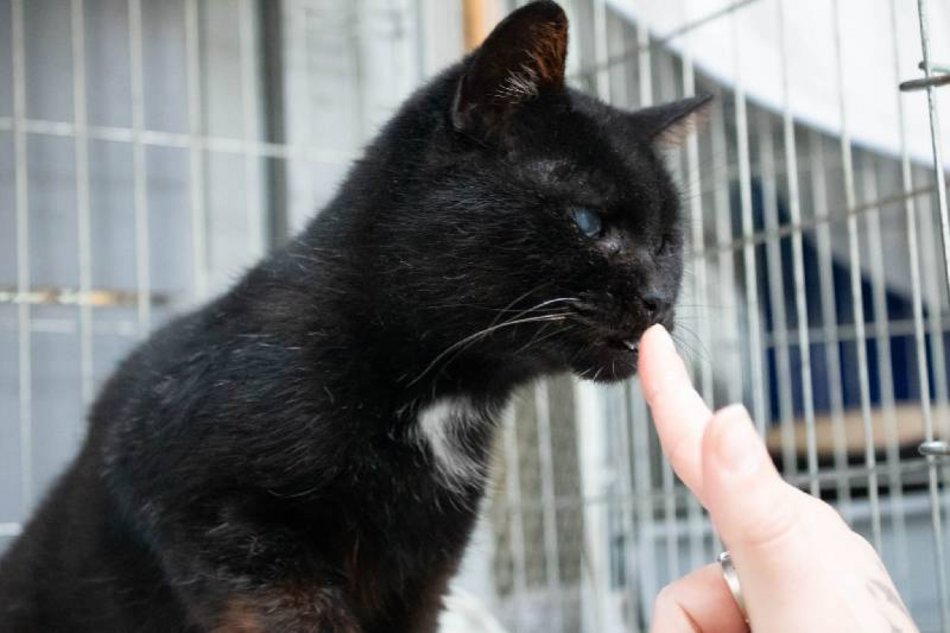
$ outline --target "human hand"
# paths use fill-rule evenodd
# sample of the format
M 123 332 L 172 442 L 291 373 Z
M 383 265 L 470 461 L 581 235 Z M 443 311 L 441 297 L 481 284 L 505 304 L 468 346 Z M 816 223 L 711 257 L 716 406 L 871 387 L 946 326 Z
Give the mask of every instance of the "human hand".
M 741 633 L 749 630 L 772 633 L 812 632 L 914 633 L 918 631 L 876 552 L 865 539 L 853 532 L 832 507 L 786 483 L 777 472 L 744 407 L 737 404 L 712 413 L 695 390 L 665 328 L 654 325 L 641 337 L 639 368 L 644 394 L 651 408 L 663 450 L 673 469 L 709 512 L 713 524 L 729 550 L 739 578 L 750 622 L 747 626 L 725 582 L 719 564 L 711 564 L 673 582 L 661 591 L 655 604 L 652 633 Z

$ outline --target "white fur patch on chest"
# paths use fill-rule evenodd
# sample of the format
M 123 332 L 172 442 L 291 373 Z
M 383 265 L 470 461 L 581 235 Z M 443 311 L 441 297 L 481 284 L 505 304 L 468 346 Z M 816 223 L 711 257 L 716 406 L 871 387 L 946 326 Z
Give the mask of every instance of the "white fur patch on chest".
M 486 413 L 477 407 L 468 397 L 447 397 L 436 400 L 419 411 L 416 423 L 415 436 L 417 440 L 426 444 L 431 452 L 438 477 L 445 486 L 451 489 L 457 489 L 466 484 L 482 482 L 487 475 L 487 464 L 474 456 L 475 451 L 465 443 L 465 431 L 473 425 L 488 423 Z

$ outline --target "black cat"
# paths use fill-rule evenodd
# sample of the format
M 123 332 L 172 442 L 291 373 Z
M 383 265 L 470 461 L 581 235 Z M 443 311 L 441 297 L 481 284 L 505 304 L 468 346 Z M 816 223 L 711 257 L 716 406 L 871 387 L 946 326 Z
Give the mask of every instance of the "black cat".
M 444 592 L 465 548 L 483 494 L 496 419 L 514 388 L 545 374 L 569 370 L 595 380 L 614 381 L 635 373 L 637 337 L 652 323 L 671 323 L 682 270 L 682 225 L 677 192 L 656 151 L 659 139 L 682 130 L 709 99 L 697 98 L 631 113 L 615 109 L 563 85 L 568 21 L 556 3 L 544 1 L 516 10 L 496 28 L 482 47 L 413 95 L 355 165 L 334 200 L 297 239 L 256 266 L 229 293 L 158 331 L 123 363 L 92 408 L 90 433 L 82 451 L 0 563 L 0 632 L 271 631 L 337 633 L 432 632 Z

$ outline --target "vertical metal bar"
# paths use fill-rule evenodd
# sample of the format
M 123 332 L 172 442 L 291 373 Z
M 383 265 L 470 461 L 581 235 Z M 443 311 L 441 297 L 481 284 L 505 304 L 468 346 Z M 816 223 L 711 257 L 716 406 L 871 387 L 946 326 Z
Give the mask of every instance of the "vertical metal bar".
M 628 391 L 633 415 L 633 444 L 634 486 L 637 505 L 637 531 L 639 538 L 637 558 L 639 562 L 638 571 L 641 605 L 650 605 L 659 589 L 656 565 L 656 552 L 657 538 L 653 498 L 652 463 L 650 448 L 650 425 L 645 401 L 636 385 L 629 383 Z M 651 615 L 647 612 L 647 621 Z
M 636 27 L 637 44 L 639 53 L 637 57 L 639 76 L 639 107 L 647 107 L 653 103 L 653 93 L 651 60 L 650 39 L 649 32 L 644 24 L 638 23 Z
M 563 631 L 562 594 L 560 580 L 560 556 L 557 529 L 557 507 L 554 483 L 554 470 L 548 384 L 546 380 L 542 380 L 536 386 L 534 391 L 538 440 L 538 445 L 543 507 L 543 533 L 549 606 L 553 615 L 553 631 Z
M 911 283 L 914 335 L 918 380 L 920 387 L 920 402 L 924 424 L 924 428 L 933 428 L 933 417 L 928 368 L 924 320 L 916 205 L 914 196 L 906 195 L 904 205 Z M 913 190 L 913 183 L 910 158 L 908 147 L 903 96 L 898 89 L 895 94 L 898 117 L 898 128 L 900 144 L 902 192 L 906 194 Z M 890 0 L 892 58 L 894 63 L 894 78 L 895 84 L 899 83 L 901 75 L 901 50 L 898 35 L 897 0 Z M 911 569 L 907 551 L 899 550 L 899 569 L 901 577 L 907 577 Z
M 426 15 L 426 0 L 411 0 L 414 36 L 414 51 L 416 67 L 416 75 L 415 79 L 416 83 L 421 85 L 427 77 L 428 59 L 425 35 Z M 265 25 L 268 21 L 265 16 Z M 266 76 L 263 82 L 267 83 Z M 505 7 L 499 7 L 503 10 Z M 267 109 L 265 106 L 265 113 Z
M 678 544 L 679 530 L 676 509 L 676 483 L 675 476 L 667 460 L 663 460 L 661 467 L 661 478 L 663 497 L 664 534 L 666 545 L 667 582 L 679 576 L 680 568 L 680 561 Z
M 779 226 L 773 135 L 770 113 L 762 110 L 757 118 L 758 131 L 757 136 L 761 174 L 762 196 L 765 233 L 770 236 L 766 245 L 766 257 L 769 291 L 769 300 L 772 316 L 773 349 L 775 356 L 776 375 L 779 391 L 779 415 L 784 473 L 788 476 L 796 476 L 798 472 L 797 453 L 793 415 L 792 380 L 786 307 L 786 295 L 784 286 L 781 241 L 777 235 Z
M 699 140 L 697 134 L 691 134 L 686 141 L 686 175 L 692 248 L 696 254 L 693 262 L 694 290 L 700 343 L 708 350 L 712 336 L 709 320 L 708 301 L 708 272 L 706 258 L 705 231 L 702 202 L 702 186 L 699 161 Z M 710 359 L 705 357 L 696 358 L 699 387 L 705 399 L 711 403 L 713 396 L 713 373 Z M 683 75 L 683 96 L 687 98 L 695 95 L 695 71 L 688 45 L 684 44 L 682 61 Z
M 92 308 L 89 297 L 92 286 L 91 271 L 91 248 L 88 131 L 85 52 L 84 0 L 71 0 L 71 30 L 73 69 L 74 138 L 74 155 L 77 201 L 78 266 L 80 299 L 78 303 L 79 321 L 81 396 L 85 407 L 92 402 L 94 394 L 93 373 Z
M 930 420 L 924 418 L 924 439 L 929 442 L 930 436 L 936 437 L 936 430 L 945 424 L 949 413 L 947 384 L 948 378 L 940 273 L 935 235 L 939 229 L 934 226 L 933 197 L 925 197 L 919 201 L 920 238 L 922 261 L 930 273 L 924 279 L 924 290 L 930 311 L 926 316 L 929 338 L 928 345 L 932 362 L 931 368 L 936 406 L 931 409 L 935 414 Z M 941 470 L 935 458 L 930 456 L 928 466 L 928 495 L 930 502 L 931 519 L 935 536 L 940 542 L 935 544 L 938 594 L 943 601 L 944 589 L 950 581 L 946 576 L 946 548 L 941 538 L 943 522 L 940 489 Z M 944 620 L 944 632 L 950 633 L 950 620 Z M 919 173 L 916 178 L 924 178 Z
M 608 59 L 609 53 L 608 49 L 606 0 L 593 0 L 594 36 L 595 53 L 597 62 Z M 595 77 L 597 92 L 601 99 L 610 100 L 610 77 L 609 68 L 603 67 L 597 73 Z
M 145 120 L 142 17 L 141 0 L 128 0 L 130 47 L 130 80 L 132 111 L 134 211 L 135 225 L 137 309 L 138 335 L 144 338 L 149 332 L 151 325 L 151 298 L 149 221 L 148 212 L 146 158 L 143 136 Z
M 744 240 L 743 254 L 746 301 L 750 354 L 749 364 L 752 389 L 753 413 L 759 433 L 765 435 L 767 413 L 765 404 L 764 373 L 762 354 L 761 330 L 756 266 L 755 247 L 751 240 L 754 229 L 751 184 L 751 169 L 749 153 L 749 140 L 746 97 L 741 67 L 741 50 L 737 14 L 733 13 L 731 17 L 734 51 L 736 121 L 742 231 Z
M 937 427 L 945 434 L 950 435 L 950 407 L 948 390 L 946 349 L 945 349 L 941 310 L 943 294 L 939 286 L 939 275 L 930 275 L 928 279 L 928 294 L 933 307 L 929 320 L 931 336 L 930 346 L 934 364 L 933 371 L 939 423 Z M 941 137 L 939 111 L 936 106 L 937 93 L 934 86 L 929 86 L 927 90 L 928 100 L 928 113 L 931 129 L 931 138 L 939 221 L 941 226 L 944 282 L 950 284 L 946 271 L 949 266 L 947 253 L 950 246 L 946 241 L 947 203 L 945 168 L 942 145 L 938 142 Z M 921 37 L 924 59 L 922 65 L 927 79 L 933 77 L 933 68 L 930 64 L 929 33 L 926 4 L 919 4 Z M 925 244 L 928 260 L 936 264 L 936 255 L 933 242 L 929 239 Z M 928 213 L 927 217 L 932 221 L 932 214 Z
M 831 239 L 824 150 L 824 139 L 819 131 L 812 129 L 809 139 L 809 161 L 812 198 L 815 218 L 819 221 L 816 228 L 816 233 L 822 318 L 822 337 L 824 341 L 825 364 L 828 377 L 829 405 L 831 417 L 834 469 L 836 474 L 836 489 L 839 508 L 846 519 L 851 520 L 851 500 L 850 485 L 844 474 L 848 466 L 843 411 L 843 392 L 834 281 L 833 277 L 834 263 L 831 252 Z
M 609 520 L 609 504 L 605 502 L 610 490 L 609 480 L 605 475 L 610 463 L 607 434 L 608 408 L 609 400 L 605 399 L 601 390 L 591 383 L 574 381 L 574 406 L 578 459 L 582 475 L 581 484 L 582 495 L 579 504 L 583 511 L 583 566 L 585 571 L 580 588 L 584 602 L 583 614 L 585 631 L 601 631 L 604 627 L 603 623 L 613 608 L 610 583 Z
M 805 421 L 806 451 L 810 493 L 815 496 L 820 496 L 820 487 L 818 479 L 818 458 L 812 375 L 812 368 L 804 261 L 801 200 L 798 166 L 797 145 L 791 103 L 790 75 L 788 60 L 789 56 L 785 14 L 786 0 L 779 0 L 778 4 L 783 102 L 783 129 L 790 221 L 795 229 L 791 237 L 798 343 L 801 367 L 802 397 Z
M 503 438 L 506 469 L 506 500 L 509 519 L 509 542 L 512 550 L 514 585 L 515 617 L 515 631 L 524 630 L 523 611 L 527 591 L 526 568 L 526 559 L 524 535 L 523 508 L 521 494 L 519 449 L 517 436 L 515 408 L 511 403 L 504 414 Z
M 286 141 L 285 126 L 284 89 L 285 83 L 283 4 L 266 0 L 258 0 L 260 4 L 261 34 L 261 89 L 266 130 L 266 142 L 283 145 Z M 272 158 L 267 161 L 267 175 L 264 187 L 267 197 L 266 207 L 268 215 L 268 247 L 274 248 L 282 244 L 289 234 L 287 179 L 288 166 L 286 160 Z M 419 73 L 419 81 L 423 81 L 426 65 L 426 49 L 422 35 L 425 22 L 424 10 L 425 0 L 413 0 L 416 11 L 417 46 Z
M 888 499 L 898 555 L 898 559 L 906 559 L 908 551 L 903 486 L 900 464 L 899 432 L 895 405 L 890 338 L 890 323 L 887 308 L 886 285 L 884 272 L 886 253 L 883 245 L 880 222 L 880 210 L 876 207 L 868 210 L 865 216 L 869 247 L 869 252 L 881 255 L 868 258 L 871 275 L 877 364 L 884 435 L 886 443 L 885 454 L 888 476 Z M 863 163 L 861 173 L 865 201 L 879 200 L 876 171 L 869 157 Z
M 207 219 L 205 201 L 206 192 L 204 155 L 199 139 L 203 132 L 203 105 L 201 79 L 201 65 L 200 30 L 198 0 L 185 0 L 185 21 L 187 72 L 189 146 L 189 188 L 194 296 L 200 302 L 208 293 L 207 240 Z
M 948 383 L 946 350 L 945 346 L 942 309 L 942 296 L 939 265 L 937 261 L 936 240 L 932 239 L 939 230 L 934 224 L 931 198 L 920 199 L 920 226 L 924 236 L 921 245 L 921 255 L 930 273 L 923 279 L 925 296 L 930 308 L 926 317 L 929 334 L 929 348 L 932 359 L 933 394 L 936 405 L 932 410 L 937 414 L 934 419 L 935 425 L 939 419 L 945 422 L 948 414 Z
M 950 293 L 950 214 L 948 210 L 947 189 L 940 123 L 937 101 L 936 88 L 931 85 L 926 88 L 928 107 L 928 111 L 931 134 L 931 144 L 939 214 L 941 226 L 942 243 L 944 250 L 944 263 L 945 279 Z M 924 74 L 928 80 L 933 76 L 930 54 L 928 0 L 918 0 L 919 22 Z
M 935 180 L 936 180 L 938 208 L 941 226 L 944 266 L 948 291 L 950 291 L 950 213 L 948 207 L 945 169 L 936 92 L 934 86 L 927 86 L 927 95 Z M 942 510 L 940 503 L 938 472 L 934 457 L 929 456 L 929 470 L 928 475 L 932 525 L 934 530 L 936 561 L 938 572 L 938 585 L 940 594 L 942 623 L 945 630 L 950 630 L 950 580 L 947 576 L 947 562 L 943 539 Z M 918 0 L 918 9 L 923 66 L 925 77 L 929 79 L 933 73 L 930 52 L 928 0 Z M 932 426 L 925 429 L 926 441 L 934 440 L 934 430 Z
M 255 76 L 255 61 L 254 13 L 253 0 L 241 0 L 239 12 L 240 60 L 241 78 L 241 93 L 243 134 L 245 141 L 249 143 L 257 140 L 254 133 L 259 122 Z M 259 158 L 251 152 L 244 152 L 245 219 L 247 224 L 249 257 L 256 258 L 261 254 L 263 242 L 263 223 L 260 214 L 261 207 Z
M 621 497 L 621 522 L 624 535 L 623 569 L 626 586 L 623 588 L 627 597 L 628 616 L 626 623 L 631 629 L 632 633 L 639 633 L 639 617 L 640 601 L 636 589 L 637 584 L 633 580 L 633 574 L 639 572 L 636 553 L 637 534 L 634 519 L 633 505 L 634 501 L 633 478 L 634 471 L 631 456 L 631 434 L 630 429 L 633 422 L 633 412 L 628 390 L 622 387 L 623 414 L 619 426 L 620 459 L 622 471 L 619 478 L 619 490 Z
M 25 297 L 30 287 L 29 217 L 27 143 L 25 124 L 26 119 L 25 42 L 23 0 L 12 0 L 11 7 L 13 98 L 13 141 L 14 145 L 17 270 L 17 291 L 20 297 Z M 17 306 L 19 402 L 19 437 L 21 488 L 21 507 L 25 517 L 32 506 L 33 489 L 32 456 L 32 383 L 31 350 L 31 318 L 29 302 L 21 300 Z
M 735 282 L 735 267 L 734 256 L 730 248 L 733 238 L 732 217 L 729 196 L 729 179 L 728 144 L 726 130 L 726 113 L 724 108 L 720 108 L 720 116 L 713 116 L 711 128 L 711 143 L 713 156 L 722 163 L 714 171 L 714 211 L 719 277 L 721 292 L 720 302 L 723 306 L 723 311 L 730 316 L 725 320 L 728 324 L 723 328 L 718 339 L 721 346 L 716 354 L 720 362 L 719 373 L 724 376 L 727 384 L 727 402 L 739 402 L 742 398 L 743 377 L 747 370 L 743 366 L 738 357 L 739 334 L 738 329 L 738 300 Z M 722 403 L 709 403 L 717 406 Z
M 868 366 L 862 284 L 860 250 L 858 234 L 857 216 L 850 212 L 856 205 L 856 200 L 850 131 L 848 123 L 844 84 L 843 55 L 841 29 L 840 1 L 833 0 L 833 20 L 836 57 L 836 72 L 841 130 L 840 141 L 844 178 L 846 207 L 849 211 L 847 225 L 849 242 L 849 260 L 852 306 L 855 330 L 860 398 L 865 440 L 865 463 L 868 469 L 869 500 L 872 514 L 872 536 L 875 547 L 880 551 L 882 546 L 881 521 L 873 423 L 871 412 Z
M 696 302 L 698 334 L 701 346 L 706 350 L 711 350 L 711 333 L 707 304 L 708 300 L 707 287 L 709 283 L 706 264 L 705 231 L 702 204 L 702 187 L 699 162 L 699 140 L 697 134 L 691 134 L 686 141 L 686 160 L 687 186 L 690 211 L 692 248 L 696 254 L 693 263 L 694 298 Z M 694 496 L 688 494 L 686 503 L 690 537 L 690 558 L 691 568 L 697 568 L 708 560 L 704 545 L 704 525 L 702 508 Z M 682 88 L 684 97 L 695 96 L 695 74 L 688 34 L 684 39 L 682 53 Z M 714 390 L 711 360 L 703 355 L 696 359 L 696 370 L 701 391 L 705 400 L 712 403 L 714 398 Z

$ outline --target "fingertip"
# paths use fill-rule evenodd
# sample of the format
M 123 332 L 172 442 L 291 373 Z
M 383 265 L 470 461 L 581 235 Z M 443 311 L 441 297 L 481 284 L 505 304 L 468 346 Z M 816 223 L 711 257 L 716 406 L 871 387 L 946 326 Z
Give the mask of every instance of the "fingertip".
M 641 335 L 640 344 L 641 352 L 646 353 L 648 357 L 655 353 L 659 353 L 672 351 L 675 352 L 675 347 L 670 334 L 666 328 L 661 324 L 655 324 L 650 327 Z
M 645 331 L 640 340 L 640 350 L 639 369 L 645 397 L 652 403 L 655 394 L 665 379 L 669 377 L 671 370 L 678 378 L 681 362 L 669 333 L 661 324 L 655 324 Z

